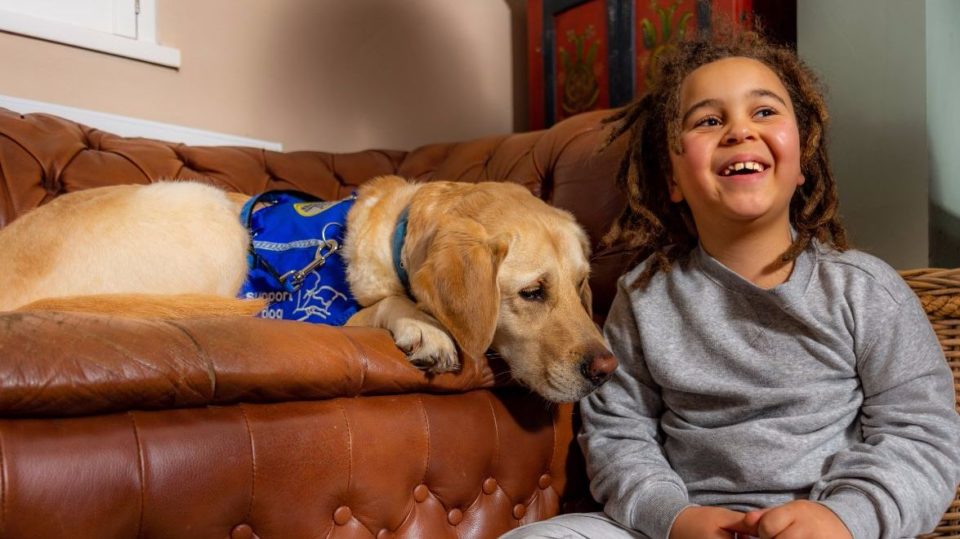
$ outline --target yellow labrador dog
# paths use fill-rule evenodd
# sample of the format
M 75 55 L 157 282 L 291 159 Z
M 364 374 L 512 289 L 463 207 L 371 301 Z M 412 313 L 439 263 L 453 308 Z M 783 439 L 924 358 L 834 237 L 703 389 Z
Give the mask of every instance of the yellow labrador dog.
M 587 237 L 570 214 L 546 204 L 519 185 L 503 182 L 464 183 L 460 182 L 411 183 L 394 175 L 364 183 L 348 216 L 343 252 L 350 287 L 361 308 L 347 324 L 386 328 L 414 364 L 432 373 L 458 370 L 458 350 L 477 358 L 490 349 L 503 358 L 517 380 L 552 401 L 576 401 L 604 382 L 618 365 L 589 315 L 590 301 Z M 264 304 L 235 299 L 248 271 L 246 258 L 250 237 L 237 216 L 246 197 L 195 182 L 163 182 L 144 186 L 120 185 L 70 193 L 21 217 L 0 231 L 0 273 L 8 283 L 0 291 L 0 310 L 31 309 L 74 310 L 140 317 L 181 317 L 256 313 Z M 405 208 L 408 213 L 407 235 L 399 257 L 409 276 L 409 296 L 394 267 L 391 242 L 398 219 Z

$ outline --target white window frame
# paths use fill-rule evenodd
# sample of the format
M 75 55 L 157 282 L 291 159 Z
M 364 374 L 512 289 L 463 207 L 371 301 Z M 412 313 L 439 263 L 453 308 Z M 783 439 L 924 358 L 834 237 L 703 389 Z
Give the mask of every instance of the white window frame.
M 136 37 L 128 37 L 93 29 L 28 15 L 5 9 L 0 9 L 0 31 L 26 36 L 133 59 L 168 67 L 179 68 L 181 61 L 180 50 L 161 45 L 156 40 L 156 0 L 123 0 L 131 2 L 135 6 L 136 22 Z
M 141 137 L 196 146 L 239 146 L 259 148 L 279 152 L 283 151 L 283 143 L 209 131 L 183 126 L 140 119 L 67 106 L 4 95 L 0 95 L 0 107 L 23 114 L 40 112 L 54 115 L 114 134 L 125 137 Z

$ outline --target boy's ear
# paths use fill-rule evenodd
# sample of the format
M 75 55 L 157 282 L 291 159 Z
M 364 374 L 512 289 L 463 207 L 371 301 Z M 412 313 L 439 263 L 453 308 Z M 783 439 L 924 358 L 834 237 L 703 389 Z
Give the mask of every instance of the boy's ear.
M 805 177 L 801 172 L 798 177 L 797 184 L 795 185 L 799 186 L 804 184 L 805 182 Z
M 684 200 L 683 194 L 679 186 L 673 178 L 669 178 L 668 183 L 669 197 L 672 202 L 678 203 Z

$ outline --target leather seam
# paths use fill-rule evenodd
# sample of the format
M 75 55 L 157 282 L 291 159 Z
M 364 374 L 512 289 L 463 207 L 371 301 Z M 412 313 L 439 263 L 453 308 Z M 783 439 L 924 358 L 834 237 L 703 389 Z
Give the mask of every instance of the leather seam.
M 430 435 L 431 434 L 430 427 L 422 395 L 418 394 L 417 399 L 419 406 L 425 434 L 425 446 L 424 471 L 420 483 L 426 485 L 427 474 L 429 470 L 429 466 L 431 454 Z
M 251 462 L 251 468 L 250 497 L 244 521 L 249 524 L 255 499 L 256 491 L 255 486 L 257 466 L 254 442 L 250 425 L 245 407 L 241 402 L 238 406 L 248 438 Z
M 7 513 L 7 461 L 4 449 L 5 445 L 3 438 L 3 432 L 0 430 L 0 536 L 5 536 L 5 526 L 7 521 L 6 517 Z
M 341 329 L 340 333 L 351 345 L 357 353 L 361 365 L 359 374 L 360 378 L 358 386 L 353 395 L 355 397 L 362 396 L 367 379 L 369 368 L 369 361 L 366 353 L 359 343 L 351 336 L 349 331 L 342 331 Z
M 492 393 L 488 390 L 483 390 L 491 415 L 496 443 L 494 447 L 494 452 L 491 465 L 491 471 L 496 468 L 499 464 L 501 440 L 499 425 L 493 405 L 492 400 Z M 494 477 L 491 472 L 491 477 Z
M 142 536 L 145 507 L 145 461 L 142 442 L 134 413 L 132 411 L 126 413 L 130 420 L 137 449 L 138 463 L 137 469 L 139 478 L 139 506 L 138 527 L 136 537 Z
M 552 412 L 552 422 L 551 422 L 553 442 L 551 457 L 547 465 L 547 469 L 544 473 L 552 475 L 553 470 L 558 456 L 558 440 L 557 423 L 559 414 L 561 411 L 560 407 L 554 404 L 550 405 Z M 571 407 L 571 414 L 573 414 L 573 410 Z M 575 438 L 576 434 L 577 433 L 573 433 Z
M 209 395 L 203 404 L 209 405 L 218 402 L 217 395 L 217 374 L 214 363 L 194 334 L 178 321 L 171 320 L 165 322 L 168 326 L 176 329 L 188 339 L 193 346 L 206 372 L 209 383 Z
M 345 408 L 341 399 L 336 399 L 337 406 L 340 410 L 343 417 L 347 439 L 347 452 L 348 456 L 347 463 L 348 468 L 347 472 L 347 483 L 345 491 L 349 493 L 352 483 L 353 461 L 353 434 L 348 416 Z
M 509 136 L 504 136 L 498 141 L 497 141 L 487 154 L 482 165 L 482 179 L 490 179 L 489 170 L 489 164 L 499 150 L 506 142 Z

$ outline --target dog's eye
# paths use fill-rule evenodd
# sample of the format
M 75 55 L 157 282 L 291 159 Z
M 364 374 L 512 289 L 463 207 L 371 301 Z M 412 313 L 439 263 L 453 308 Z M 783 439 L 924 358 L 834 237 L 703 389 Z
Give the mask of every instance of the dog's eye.
M 544 299 L 544 289 L 540 284 L 535 286 L 531 287 L 520 290 L 519 296 L 525 300 L 532 301 L 539 301 Z

